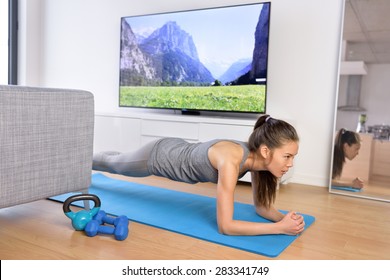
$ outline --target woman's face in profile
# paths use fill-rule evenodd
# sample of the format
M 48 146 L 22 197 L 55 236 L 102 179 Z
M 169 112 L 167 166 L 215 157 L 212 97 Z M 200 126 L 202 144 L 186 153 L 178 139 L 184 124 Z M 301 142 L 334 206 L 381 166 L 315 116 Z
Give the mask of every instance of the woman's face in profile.
M 360 143 L 355 143 L 357 144 L 348 145 L 346 142 L 344 145 L 344 153 L 346 158 L 350 160 L 354 159 L 358 154 L 360 149 L 361 145 Z

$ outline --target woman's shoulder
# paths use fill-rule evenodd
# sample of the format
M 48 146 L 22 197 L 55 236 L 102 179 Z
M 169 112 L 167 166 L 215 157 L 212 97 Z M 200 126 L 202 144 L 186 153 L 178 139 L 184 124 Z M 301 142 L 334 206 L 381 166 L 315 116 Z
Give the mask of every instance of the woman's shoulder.
M 247 142 L 236 140 L 231 140 L 227 139 L 229 140 L 222 140 L 221 142 L 225 143 L 223 144 L 230 148 L 235 149 L 242 151 L 244 151 L 244 155 L 245 154 L 249 152 L 249 147 Z
M 214 151 L 224 158 L 235 158 L 239 161 L 242 159 L 243 155 L 247 154 L 249 150 L 245 142 L 236 141 L 230 140 L 220 140 L 222 141 L 218 141 L 211 147 L 213 151 Z

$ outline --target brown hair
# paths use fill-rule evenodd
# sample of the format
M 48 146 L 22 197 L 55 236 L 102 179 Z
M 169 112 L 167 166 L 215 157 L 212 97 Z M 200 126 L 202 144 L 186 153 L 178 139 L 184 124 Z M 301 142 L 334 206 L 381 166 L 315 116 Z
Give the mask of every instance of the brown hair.
M 349 146 L 360 143 L 360 137 L 358 133 L 351 131 L 350 131 L 343 128 L 341 129 L 340 129 L 336 136 L 335 140 L 334 149 L 333 164 L 332 175 L 332 179 L 334 179 L 341 176 L 342 171 L 344 163 L 345 163 L 345 155 L 343 146 L 346 142 Z
M 299 138 L 295 128 L 288 123 L 284 121 L 272 118 L 268 115 L 263 115 L 257 120 L 252 133 L 249 138 L 248 143 L 250 151 L 257 152 L 261 145 L 265 145 L 272 151 L 277 148 L 281 147 L 285 144 L 291 141 L 298 142 Z M 256 201 L 254 202 L 269 208 L 274 201 L 276 196 L 276 191 L 278 182 L 278 178 L 268 171 L 252 171 L 252 183 L 257 186 L 257 192 L 255 196 Z

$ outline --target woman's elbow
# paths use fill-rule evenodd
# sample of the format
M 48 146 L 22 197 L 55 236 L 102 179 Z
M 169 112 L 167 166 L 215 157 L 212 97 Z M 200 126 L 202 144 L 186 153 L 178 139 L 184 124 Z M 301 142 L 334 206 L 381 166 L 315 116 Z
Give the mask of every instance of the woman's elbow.
M 255 207 L 256 213 L 260 216 L 262 216 L 262 218 L 264 214 L 265 215 L 269 209 L 263 206 L 258 205 L 256 206 Z
M 231 228 L 228 222 L 219 222 L 218 225 L 218 230 L 220 234 L 227 235 L 231 235 L 232 233 Z

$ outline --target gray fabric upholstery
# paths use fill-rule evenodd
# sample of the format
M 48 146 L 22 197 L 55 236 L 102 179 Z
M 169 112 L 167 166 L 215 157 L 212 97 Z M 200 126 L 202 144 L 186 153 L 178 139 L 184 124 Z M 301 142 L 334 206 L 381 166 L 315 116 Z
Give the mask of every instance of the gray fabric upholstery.
M 0 85 L 0 208 L 29 202 L 72 191 L 86 191 L 91 183 L 91 178 L 93 147 L 94 109 L 94 99 L 91 93 L 79 90 L 59 89 Z

